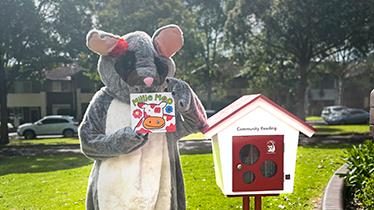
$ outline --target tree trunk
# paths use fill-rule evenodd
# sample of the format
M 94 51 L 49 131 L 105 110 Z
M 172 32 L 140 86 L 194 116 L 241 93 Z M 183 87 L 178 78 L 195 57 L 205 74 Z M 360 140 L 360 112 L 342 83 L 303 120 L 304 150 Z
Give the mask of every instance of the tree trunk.
M 337 105 L 342 105 L 343 103 L 343 78 L 342 76 L 338 76 L 338 92 Z
M 309 95 L 310 89 L 307 82 L 306 81 L 306 85 L 304 97 L 304 116 L 309 116 L 309 110 L 310 104 Z
M 0 120 L 1 124 L 0 129 L 0 145 L 4 145 L 9 143 L 8 126 L 7 128 L 8 119 L 7 100 L 7 86 L 4 66 L 1 63 L 0 68 Z
M 305 119 L 305 113 L 306 115 L 305 106 L 305 99 L 307 96 L 307 78 L 308 80 L 307 74 L 309 66 L 309 62 L 299 62 L 298 71 L 299 76 L 299 80 L 297 85 L 296 96 L 296 102 L 297 100 L 296 107 L 296 115 L 298 115 L 301 119 Z
M 208 72 L 207 76 L 208 74 L 208 77 L 206 77 L 206 81 L 207 93 L 207 101 L 206 108 L 210 110 L 212 109 L 212 83 Z

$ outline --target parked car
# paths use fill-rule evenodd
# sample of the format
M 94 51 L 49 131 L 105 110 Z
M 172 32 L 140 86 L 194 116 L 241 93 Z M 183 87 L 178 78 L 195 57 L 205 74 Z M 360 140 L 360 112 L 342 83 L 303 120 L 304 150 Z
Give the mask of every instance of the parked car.
M 328 107 L 324 107 L 321 114 L 321 116 L 326 122 L 326 118 L 328 118 L 332 116 L 340 113 L 344 111 L 348 110 L 348 107 L 344 106 L 326 106 Z
M 35 138 L 39 135 L 62 135 L 65 137 L 73 137 L 77 132 L 78 123 L 70 116 L 56 115 L 52 116 L 47 116 L 39 120 L 34 123 L 29 123 L 23 124 L 19 126 L 17 131 L 18 135 L 23 136 L 27 139 L 31 139 Z
M 348 108 L 338 112 L 336 112 L 327 116 L 327 117 L 323 119 L 329 124 L 367 124 L 369 121 L 369 112 L 366 111 L 361 109 L 354 109 Z

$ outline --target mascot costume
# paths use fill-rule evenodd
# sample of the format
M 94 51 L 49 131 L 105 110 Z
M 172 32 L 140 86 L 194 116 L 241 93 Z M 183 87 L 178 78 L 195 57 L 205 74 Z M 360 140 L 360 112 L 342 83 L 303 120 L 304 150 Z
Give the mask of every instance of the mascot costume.
M 138 31 L 127 34 L 121 37 L 98 30 L 92 30 L 88 33 L 86 43 L 90 50 L 100 55 L 98 63 L 98 71 L 102 81 L 105 86 L 94 95 L 86 112 L 79 130 L 79 135 L 82 153 L 95 161 L 89 179 L 86 203 L 86 208 L 90 210 L 114 210 L 118 209 L 133 210 L 185 210 L 185 203 L 184 186 L 177 145 L 177 140 L 184 136 L 201 130 L 207 126 L 205 111 L 199 99 L 186 82 L 175 78 L 175 65 L 171 57 L 183 46 L 183 35 L 181 29 L 175 25 L 167 25 L 157 30 L 152 38 L 144 32 Z M 156 92 L 170 92 L 175 102 L 175 132 L 142 134 L 135 132 L 131 125 L 130 94 L 137 93 L 154 93 Z

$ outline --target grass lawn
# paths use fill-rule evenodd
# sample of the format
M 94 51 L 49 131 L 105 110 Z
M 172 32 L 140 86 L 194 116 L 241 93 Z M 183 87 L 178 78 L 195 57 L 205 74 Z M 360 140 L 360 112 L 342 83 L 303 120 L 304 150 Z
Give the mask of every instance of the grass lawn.
M 308 121 L 323 121 L 322 117 L 318 116 L 308 116 L 308 118 L 307 116 L 305 120 Z
M 87 182 L 92 162 L 80 155 L 54 155 L 50 156 L 22 157 L 0 157 L 0 209 L 83 209 Z M 343 153 L 343 149 L 339 148 L 313 148 L 299 147 L 296 172 L 295 191 L 293 194 L 288 194 L 264 199 L 264 209 L 313 209 L 315 202 L 318 202 L 329 179 L 332 174 L 342 163 L 340 157 Z M 203 210 L 210 209 L 216 210 L 231 209 L 241 209 L 241 198 L 225 198 L 215 183 L 213 164 L 211 153 L 202 155 L 185 155 L 181 156 L 186 188 L 187 208 L 192 210 L 199 209 Z
M 315 125 L 314 128 L 316 128 L 316 134 L 319 135 L 336 135 L 355 134 L 368 134 L 370 130 L 370 129 L 369 125 Z
M 370 127 L 369 129 L 369 125 L 329 125 L 325 124 L 327 125 L 316 125 L 312 126 L 316 129 L 316 134 L 319 135 L 338 135 L 357 134 L 365 134 L 369 133 Z M 308 116 L 307 118 L 306 116 L 306 121 L 313 123 L 315 121 L 323 121 L 323 119 L 319 116 Z
M 194 133 L 187 136 L 181 139 L 182 140 L 194 140 L 207 139 L 203 133 L 199 132 L 200 133 Z

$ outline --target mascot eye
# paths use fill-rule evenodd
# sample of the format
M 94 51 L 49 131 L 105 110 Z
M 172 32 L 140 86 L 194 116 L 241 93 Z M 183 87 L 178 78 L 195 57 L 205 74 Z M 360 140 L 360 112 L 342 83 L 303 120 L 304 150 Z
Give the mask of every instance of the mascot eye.
M 163 81 L 165 79 L 168 73 L 168 66 L 166 62 L 168 62 L 159 57 L 155 57 L 154 60 L 157 70 L 157 71 Z
M 116 72 L 120 75 L 123 80 L 126 81 L 130 73 L 136 70 L 136 58 L 135 53 L 131 51 L 127 51 L 125 54 L 118 58 L 117 59 L 115 63 L 115 68 Z

